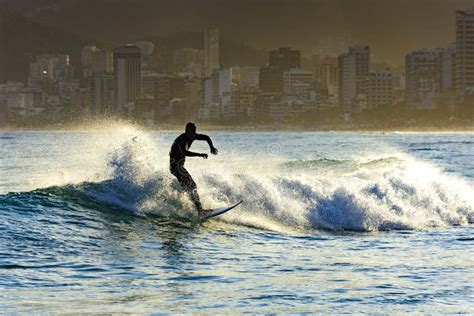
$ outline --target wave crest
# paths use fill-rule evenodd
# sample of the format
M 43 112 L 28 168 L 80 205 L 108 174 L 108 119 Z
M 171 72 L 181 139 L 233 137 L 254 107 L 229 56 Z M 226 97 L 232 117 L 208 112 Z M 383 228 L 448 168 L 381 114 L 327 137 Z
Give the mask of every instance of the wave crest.
M 471 184 L 460 178 L 448 174 L 429 164 L 421 162 L 408 155 L 397 154 L 386 157 L 377 157 L 370 159 L 337 160 L 330 158 L 321 158 L 310 160 L 267 161 L 259 159 L 259 169 L 249 168 L 251 161 L 242 163 L 241 157 L 227 156 L 225 160 L 210 160 L 205 163 L 213 169 L 206 169 L 196 160 L 186 164 L 198 185 L 204 207 L 219 207 L 243 200 L 243 204 L 233 211 L 218 218 L 231 223 L 249 225 L 267 229 L 292 231 L 297 230 L 318 229 L 334 231 L 374 231 L 398 229 L 418 229 L 469 224 L 474 222 L 474 190 Z M 143 216 L 151 215 L 192 217 L 194 213 L 193 205 L 176 180 L 168 171 L 168 157 L 166 152 L 160 152 L 155 148 L 167 148 L 167 144 L 157 145 L 157 140 L 148 139 L 144 134 L 137 134 L 109 156 L 109 180 L 94 184 L 86 183 L 74 187 L 97 202 L 118 207 Z M 229 168 L 234 163 L 240 167 Z

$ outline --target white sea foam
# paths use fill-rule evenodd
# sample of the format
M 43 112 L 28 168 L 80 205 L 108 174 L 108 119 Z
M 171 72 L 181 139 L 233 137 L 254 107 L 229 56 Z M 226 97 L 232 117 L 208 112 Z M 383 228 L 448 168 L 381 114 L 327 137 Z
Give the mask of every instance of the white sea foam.
M 218 207 L 243 200 L 243 204 L 239 208 L 220 217 L 224 221 L 276 230 L 321 229 L 333 230 L 370 231 L 397 229 L 421 229 L 454 225 L 464 225 L 474 222 L 474 191 L 473 186 L 462 179 L 445 173 L 431 164 L 419 161 L 406 154 L 392 152 L 367 159 L 348 160 L 321 159 L 306 161 L 292 161 L 270 158 L 263 160 L 248 159 L 232 155 L 212 161 L 189 160 L 187 166 L 198 185 L 203 204 L 207 207 Z M 160 151 L 156 148 L 167 148 L 166 144 L 157 145 L 160 141 L 149 139 L 145 133 L 135 131 L 122 146 L 114 151 L 109 161 L 111 180 L 104 182 L 97 188 L 87 190 L 88 194 L 101 201 L 116 205 L 142 215 L 150 214 L 192 216 L 193 206 L 186 194 L 182 194 L 178 183 L 169 173 L 167 151 Z

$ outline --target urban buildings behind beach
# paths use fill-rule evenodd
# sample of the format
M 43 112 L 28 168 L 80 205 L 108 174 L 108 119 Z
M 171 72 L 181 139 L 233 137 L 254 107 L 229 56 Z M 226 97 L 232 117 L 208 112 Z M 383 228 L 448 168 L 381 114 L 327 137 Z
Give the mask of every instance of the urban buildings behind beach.
M 81 50 L 80 70 L 72 66 L 69 54 L 44 54 L 35 56 L 29 65 L 28 81 L 24 82 L 7 81 L 0 84 L 0 123 L 48 122 L 53 123 L 100 117 L 116 117 L 140 122 L 149 126 L 191 120 L 221 124 L 241 124 L 317 122 L 350 122 L 362 117 L 368 120 L 404 120 L 436 114 L 442 118 L 473 119 L 474 105 L 474 9 L 454 12 L 456 31 L 452 42 L 441 48 L 420 48 L 407 53 L 404 69 L 395 69 L 385 66 L 378 66 L 372 60 L 373 52 L 368 44 L 354 44 L 345 51 L 328 54 L 315 54 L 303 65 L 301 52 L 289 46 L 269 50 L 267 63 L 262 65 L 238 65 L 222 68 L 220 61 L 220 35 L 218 27 L 209 27 L 201 32 L 190 32 L 185 36 L 190 44 L 184 41 L 174 47 L 158 48 L 154 42 L 142 41 L 111 49 L 88 45 Z

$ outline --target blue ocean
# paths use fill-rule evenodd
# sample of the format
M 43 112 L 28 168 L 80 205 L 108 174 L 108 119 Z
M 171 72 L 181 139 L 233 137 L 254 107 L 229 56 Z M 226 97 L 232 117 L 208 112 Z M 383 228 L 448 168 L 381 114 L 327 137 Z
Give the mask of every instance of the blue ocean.
M 5 313 L 183 313 L 187 314 L 296 313 L 474 313 L 474 133 L 296 132 L 246 132 L 197 130 L 211 136 L 220 153 L 207 159 L 187 158 L 186 167 L 196 181 L 205 208 L 221 207 L 243 200 L 242 204 L 226 214 L 204 222 L 199 221 L 191 201 L 168 170 L 168 151 L 178 132 L 147 131 L 131 126 L 117 124 L 92 128 L 88 131 L 36 131 L 0 132 L 0 312 Z M 196 141 L 190 150 L 208 153 L 207 143 Z

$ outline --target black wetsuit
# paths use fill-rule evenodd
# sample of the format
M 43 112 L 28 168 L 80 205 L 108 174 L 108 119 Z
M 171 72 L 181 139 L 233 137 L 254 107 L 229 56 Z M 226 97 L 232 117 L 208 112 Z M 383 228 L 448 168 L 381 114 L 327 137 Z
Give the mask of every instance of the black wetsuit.
M 177 178 L 184 190 L 188 193 L 198 209 L 200 211 L 202 207 L 199 196 L 197 192 L 197 188 L 196 184 L 189 173 L 184 167 L 185 159 L 186 156 L 200 156 L 200 154 L 188 151 L 194 140 L 206 140 L 212 147 L 212 142 L 209 136 L 201 134 L 196 134 L 193 140 L 188 140 L 185 133 L 184 133 L 177 137 L 171 147 L 170 154 L 170 172 Z

